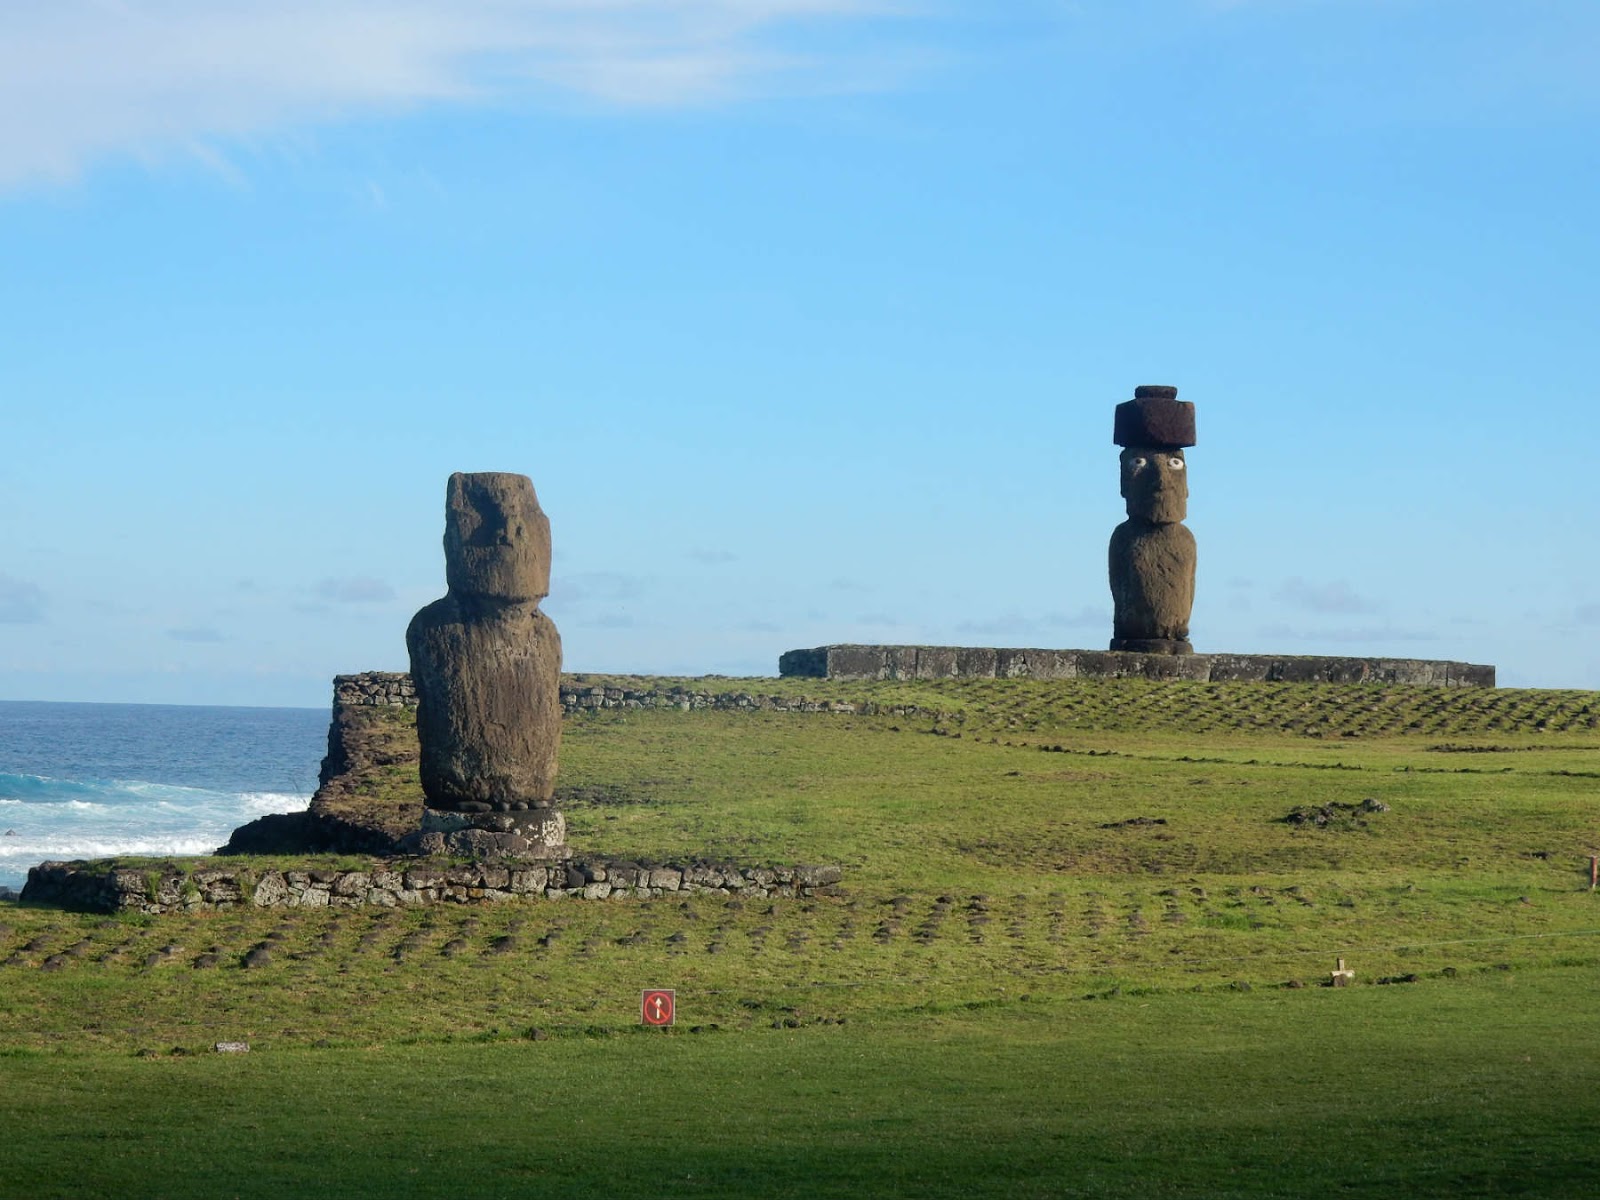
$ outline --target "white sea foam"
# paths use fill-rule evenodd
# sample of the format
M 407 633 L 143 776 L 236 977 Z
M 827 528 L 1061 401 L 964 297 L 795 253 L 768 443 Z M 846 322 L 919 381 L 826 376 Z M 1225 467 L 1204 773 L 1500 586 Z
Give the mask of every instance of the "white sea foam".
M 109 781 L 111 786 L 139 796 L 158 796 L 164 799 L 192 797 L 196 798 L 214 796 L 218 793 L 206 789 L 138 780 L 119 780 Z
M 0 820 L 0 885 L 21 886 L 29 867 L 48 860 L 70 860 L 120 856 L 157 856 L 209 854 L 226 842 L 232 829 L 265 814 L 305 810 L 311 796 L 301 793 L 260 791 L 228 792 L 150 784 L 83 784 L 66 782 L 30 800 L 6 799 Z M 103 795 L 107 803 L 61 795 L 62 791 Z
M 187 835 L 170 837 L 132 836 L 121 838 L 43 837 L 35 839 L 24 836 L 6 837 L 0 840 L 0 863 L 21 861 L 30 866 L 47 859 L 63 860 L 119 856 L 192 855 L 207 854 L 217 849 L 220 838 Z
M 263 815 L 304 811 L 312 798 L 309 794 L 266 792 L 248 792 L 238 795 L 241 811 L 253 815 Z
M 224 843 L 232 829 L 265 814 L 305 809 L 326 741 L 326 712 L 100 705 L 0 704 L 0 885 L 18 886 L 31 865 L 43 860 L 125 855 L 182 855 L 207 852 Z

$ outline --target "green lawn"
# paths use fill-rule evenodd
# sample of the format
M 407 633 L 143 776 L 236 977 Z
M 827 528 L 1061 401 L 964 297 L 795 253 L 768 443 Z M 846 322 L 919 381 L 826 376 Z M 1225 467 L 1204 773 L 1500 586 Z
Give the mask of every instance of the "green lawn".
M 218 1197 L 292 1194 L 437 1196 L 1110 1197 L 1221 1196 L 1587 1196 L 1600 1184 L 1593 1091 L 1600 1076 L 1600 1023 L 1593 1021 L 1593 968 L 1507 973 L 1405 986 L 1012 1003 L 941 1015 L 917 1013 L 832 1027 L 725 1034 L 658 1033 L 498 1043 L 301 1050 L 174 1058 L 29 1054 L 6 1058 L 0 1169 L 5 1195 Z
M 843 863 L 840 896 L 763 900 L 704 896 L 398 911 L 223 912 L 153 919 L 0 907 L 0 1107 L 0 1195 L 253 1195 L 316 1186 L 333 1194 L 750 1195 L 1584 1195 L 1595 1186 L 1600 900 L 1588 890 L 1600 755 L 1593 694 L 964 680 L 940 685 L 820 685 L 819 695 L 918 706 L 915 716 L 622 710 L 568 720 L 561 766 L 575 848 L 598 855 Z M 669 1036 L 637 1028 L 640 989 L 677 988 L 681 1023 Z M 1341 955 L 1358 974 L 1353 988 L 1320 987 Z M 1333 805 L 1327 826 L 1286 824 L 1286 814 Z M 211 1054 L 213 1042 L 239 1039 L 254 1048 L 239 1058 Z

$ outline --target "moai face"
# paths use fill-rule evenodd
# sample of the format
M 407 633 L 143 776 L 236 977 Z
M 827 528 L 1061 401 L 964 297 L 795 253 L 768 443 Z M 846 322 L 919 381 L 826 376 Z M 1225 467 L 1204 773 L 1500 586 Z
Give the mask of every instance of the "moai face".
M 1188 494 L 1186 463 L 1183 450 L 1133 446 L 1121 450 L 1121 494 L 1125 498 L 1127 515 L 1159 524 L 1180 522 L 1185 519 Z
M 453 473 L 447 486 L 447 516 L 444 540 L 447 581 L 451 594 L 513 602 L 535 602 L 548 595 L 551 552 L 550 523 L 539 506 L 531 480 L 520 474 L 497 472 Z

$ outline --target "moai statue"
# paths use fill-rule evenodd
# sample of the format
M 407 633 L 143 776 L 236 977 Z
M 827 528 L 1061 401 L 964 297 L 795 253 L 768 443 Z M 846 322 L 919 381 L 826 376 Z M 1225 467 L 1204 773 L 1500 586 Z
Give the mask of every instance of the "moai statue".
M 1168 386 L 1139 386 L 1133 399 L 1116 406 L 1113 442 L 1121 447 L 1121 491 L 1129 518 L 1113 531 L 1109 548 L 1109 576 L 1114 605 L 1114 633 L 1110 650 L 1163 654 L 1192 654 L 1193 648 L 1188 638 L 1196 569 L 1196 547 L 1193 535 L 1182 523 L 1186 515 L 1188 488 L 1184 448 L 1195 444 L 1194 404 L 1176 400 L 1177 388 Z
M 417 723 L 426 809 L 424 828 L 450 834 L 473 833 L 451 840 L 446 850 L 497 850 L 508 856 L 549 857 L 565 854 L 565 822 L 552 806 L 562 717 L 559 687 L 562 645 L 554 623 L 537 608 L 549 590 L 551 547 L 549 524 L 528 477 L 510 472 L 455 473 L 448 479 L 444 543 L 448 594 L 417 612 L 405 634 L 418 701 Z M 468 815 L 452 822 L 436 819 L 441 811 Z

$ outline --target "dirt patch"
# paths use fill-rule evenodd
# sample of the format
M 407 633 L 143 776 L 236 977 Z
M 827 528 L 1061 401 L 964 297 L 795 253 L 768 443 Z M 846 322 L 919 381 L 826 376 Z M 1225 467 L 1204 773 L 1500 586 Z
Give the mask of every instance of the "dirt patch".
M 584 786 L 557 787 L 553 802 L 560 807 L 611 807 L 657 804 L 656 798 L 620 785 L 582 785 Z
M 1358 803 L 1331 802 L 1320 806 L 1298 806 L 1282 818 L 1284 822 L 1297 827 L 1338 828 L 1353 828 L 1365 826 L 1369 815 L 1390 812 L 1389 806 L 1369 796 Z

